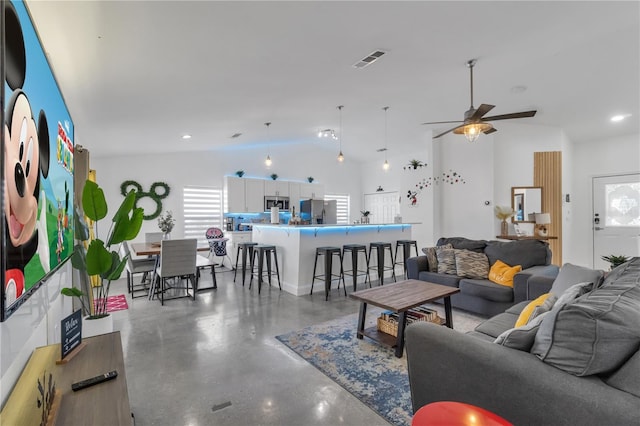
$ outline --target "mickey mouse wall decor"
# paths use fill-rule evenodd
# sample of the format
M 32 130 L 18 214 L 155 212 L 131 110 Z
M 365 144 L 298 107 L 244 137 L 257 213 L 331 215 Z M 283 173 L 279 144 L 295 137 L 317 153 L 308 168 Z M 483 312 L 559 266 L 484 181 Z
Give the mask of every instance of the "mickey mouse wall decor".
M 16 309 L 43 283 L 43 279 L 67 259 L 73 251 L 72 207 L 73 199 L 73 124 L 36 34 L 24 3 L 17 1 L 6 1 L 1 3 L 4 16 L 4 84 L 5 108 L 2 112 L 2 139 L 4 170 L 4 183 L 2 204 L 4 252 L 4 268 L 2 272 L 2 320 Z

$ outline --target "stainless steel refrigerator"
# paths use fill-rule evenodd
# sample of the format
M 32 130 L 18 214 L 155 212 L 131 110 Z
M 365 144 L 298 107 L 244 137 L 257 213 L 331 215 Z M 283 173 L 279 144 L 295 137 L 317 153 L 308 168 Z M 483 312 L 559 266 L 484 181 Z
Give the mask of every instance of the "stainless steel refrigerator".
M 304 200 L 300 201 L 300 217 L 311 224 L 337 224 L 336 201 L 334 200 L 313 200 Z

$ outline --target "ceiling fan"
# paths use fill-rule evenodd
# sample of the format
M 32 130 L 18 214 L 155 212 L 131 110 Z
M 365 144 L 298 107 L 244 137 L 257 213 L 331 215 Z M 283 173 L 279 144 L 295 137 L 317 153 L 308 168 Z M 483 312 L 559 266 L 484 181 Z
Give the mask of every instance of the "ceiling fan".
M 470 72 L 470 94 L 471 102 L 470 109 L 464 113 L 464 120 L 458 121 L 445 121 L 421 123 L 425 125 L 453 123 L 463 123 L 433 137 L 435 139 L 453 131 L 456 134 L 464 134 L 470 142 L 476 141 L 480 133 L 489 134 L 497 131 L 489 121 L 532 117 L 536 115 L 536 110 L 505 114 L 486 117 L 485 116 L 495 105 L 481 104 L 476 110 L 473 105 L 473 68 L 477 60 L 473 59 L 466 62 Z

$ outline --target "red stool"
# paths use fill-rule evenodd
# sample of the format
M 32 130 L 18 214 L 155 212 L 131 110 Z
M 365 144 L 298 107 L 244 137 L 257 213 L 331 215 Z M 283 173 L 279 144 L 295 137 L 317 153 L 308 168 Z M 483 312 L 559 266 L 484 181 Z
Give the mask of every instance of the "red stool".
M 460 402 L 443 401 L 428 404 L 420 408 L 415 414 L 412 420 L 411 426 L 434 426 L 438 425 L 465 426 L 513 426 L 511 423 L 497 415 L 484 409 Z

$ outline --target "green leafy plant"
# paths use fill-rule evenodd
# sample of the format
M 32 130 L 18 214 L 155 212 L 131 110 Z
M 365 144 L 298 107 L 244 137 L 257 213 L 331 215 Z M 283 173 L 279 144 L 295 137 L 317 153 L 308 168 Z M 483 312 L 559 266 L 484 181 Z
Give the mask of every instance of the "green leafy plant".
M 426 167 L 428 165 L 427 164 L 415 159 L 413 159 L 409 161 L 408 165 L 404 166 L 403 169 L 408 170 L 406 169 L 411 169 L 415 170 L 422 167 Z
M 276 180 L 278 177 L 278 175 L 274 173 L 275 174 L 271 174 L 270 176 L 272 180 Z
M 308 182 L 311 183 L 315 180 L 314 179 L 312 176 L 308 176 L 310 177 L 307 177 Z
M 244 177 L 242 176 L 246 173 L 242 170 L 239 170 L 235 172 L 236 176 L 240 177 Z
M 72 266 L 80 272 L 81 278 L 88 281 L 88 277 L 95 277 L 90 287 L 95 303 L 91 304 L 91 300 L 85 292 L 75 287 L 61 289 L 61 294 L 79 298 L 84 312 L 91 318 L 100 318 L 108 315 L 107 308 L 107 302 L 111 281 L 119 279 L 126 265 L 127 257 L 121 258 L 117 250 L 113 251 L 111 247 L 133 239 L 137 236 L 141 228 L 144 214 L 142 208 L 135 208 L 136 194 L 132 189 L 122 202 L 112 219 L 107 236 L 106 243 L 98 238 L 91 240 L 85 250 L 85 241 L 89 241 L 89 232 L 80 214 L 76 214 L 76 238 L 77 242 L 71 260 Z M 107 216 L 108 208 L 103 190 L 94 182 L 87 180 L 84 187 L 82 198 L 82 206 L 84 215 L 94 223 L 97 236 L 99 222 Z
M 606 261 L 610 263 L 612 269 L 617 267 L 618 266 L 623 264 L 630 260 L 630 258 L 624 255 L 610 255 L 606 256 L 601 256 L 602 260 Z
M 362 210 L 364 211 L 360 211 L 361 215 L 364 217 L 368 217 L 370 215 L 370 211 L 366 210 Z

